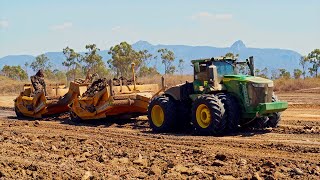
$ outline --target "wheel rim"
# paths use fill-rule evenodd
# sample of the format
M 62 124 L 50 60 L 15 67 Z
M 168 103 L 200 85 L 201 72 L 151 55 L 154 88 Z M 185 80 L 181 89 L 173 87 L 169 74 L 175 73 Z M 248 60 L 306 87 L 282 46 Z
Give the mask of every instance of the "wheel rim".
M 196 118 L 198 125 L 202 128 L 206 128 L 210 125 L 211 121 L 211 117 L 210 110 L 205 104 L 202 104 L 198 106 L 196 110 Z
M 154 106 L 153 107 L 151 113 L 151 118 L 154 125 L 158 127 L 162 126 L 162 125 L 164 121 L 164 113 L 162 108 L 160 107 L 162 106 L 156 105 Z

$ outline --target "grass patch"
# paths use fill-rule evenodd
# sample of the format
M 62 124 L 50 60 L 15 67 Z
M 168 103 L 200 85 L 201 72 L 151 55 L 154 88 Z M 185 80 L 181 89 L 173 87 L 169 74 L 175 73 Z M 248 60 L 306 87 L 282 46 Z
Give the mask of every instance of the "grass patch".
M 297 79 L 290 79 L 280 78 L 282 79 L 277 79 L 274 81 L 275 91 L 286 92 L 290 92 L 303 89 L 307 89 L 320 87 L 320 78 L 315 78 Z

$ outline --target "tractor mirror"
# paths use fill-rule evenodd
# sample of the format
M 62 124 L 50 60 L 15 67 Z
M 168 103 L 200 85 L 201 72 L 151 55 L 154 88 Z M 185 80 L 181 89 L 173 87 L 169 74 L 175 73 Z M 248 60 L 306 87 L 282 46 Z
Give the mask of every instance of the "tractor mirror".
M 200 70 L 199 62 L 195 62 L 197 63 L 194 63 L 194 69 L 197 74 L 198 72 L 199 74 Z

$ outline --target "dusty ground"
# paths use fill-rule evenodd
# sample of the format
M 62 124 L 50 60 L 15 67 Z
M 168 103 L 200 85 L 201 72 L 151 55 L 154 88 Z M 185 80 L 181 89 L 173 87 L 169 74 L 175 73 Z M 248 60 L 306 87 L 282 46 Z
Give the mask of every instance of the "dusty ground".
M 320 179 L 320 93 L 306 92 L 279 94 L 280 99 L 289 101 L 291 107 L 283 113 L 282 120 L 279 128 L 260 131 L 241 132 L 223 137 L 213 137 L 193 136 L 187 133 L 181 134 L 153 134 L 148 127 L 146 117 L 142 117 L 137 120 L 115 121 L 93 121 L 76 125 L 68 120 L 68 115 L 62 115 L 58 118 L 48 118 L 41 121 L 27 120 L 18 120 L 12 110 L 8 109 L 0 110 L 0 179 L 120 179 L 185 179 L 189 178 L 194 179 L 284 179 L 292 178 L 297 179 Z

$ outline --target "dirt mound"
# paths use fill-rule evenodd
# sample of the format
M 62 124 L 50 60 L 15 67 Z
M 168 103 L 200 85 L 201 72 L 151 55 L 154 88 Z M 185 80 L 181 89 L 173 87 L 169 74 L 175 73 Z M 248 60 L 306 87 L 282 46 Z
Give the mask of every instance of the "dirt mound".
M 106 78 L 101 78 L 93 82 L 87 90 L 87 91 L 82 94 L 83 97 L 92 97 L 100 91 L 102 90 L 108 85 L 107 80 Z

